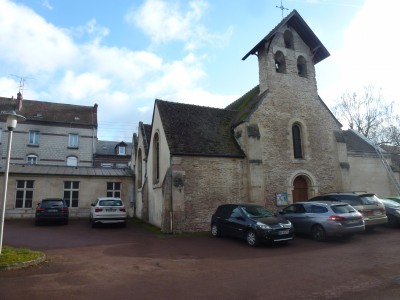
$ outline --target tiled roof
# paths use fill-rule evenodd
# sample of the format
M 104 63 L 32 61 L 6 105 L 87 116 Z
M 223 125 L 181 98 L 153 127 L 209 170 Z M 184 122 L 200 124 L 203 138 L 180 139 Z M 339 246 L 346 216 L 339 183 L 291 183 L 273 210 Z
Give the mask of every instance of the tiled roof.
M 268 92 L 266 90 L 263 94 L 259 95 L 259 84 L 257 86 L 232 103 L 226 107 L 227 110 L 231 110 L 236 111 L 236 115 L 233 121 L 233 124 L 236 125 L 242 122 L 247 120 L 251 114 L 258 106 L 261 101 Z
M 167 138 L 168 144 L 171 154 L 186 155 L 213 156 L 240 157 L 244 157 L 244 154 L 238 145 L 233 135 L 232 124 L 237 112 L 229 110 L 186 104 L 163 101 L 157 99 L 155 104 L 158 108 L 165 133 Z
M 10 174 L 24 174 L 35 175 L 72 176 L 82 176 L 111 177 L 115 176 L 116 177 L 128 177 L 132 176 L 131 170 L 128 168 L 124 169 L 120 168 L 105 168 L 83 167 L 52 166 L 33 165 L 29 165 L 11 164 L 9 170 Z M 4 168 L 0 168 L 0 173 L 4 172 Z
M 132 153 L 132 143 L 122 142 L 124 141 L 119 142 L 113 141 L 98 141 L 96 145 L 96 154 L 99 155 L 115 155 L 117 154 L 116 149 L 117 146 L 121 144 L 126 146 L 126 154 L 129 155 Z
M 26 122 L 34 122 L 38 121 L 56 123 L 63 123 L 88 126 L 93 126 L 97 127 L 97 104 L 90 106 L 76 105 L 30 100 L 23 99 L 22 109 L 18 113 L 26 118 Z M 15 101 L 11 98 L 0 97 L 0 107 L 8 106 Z M 3 115 L 0 120 L 6 120 Z
M 347 146 L 347 150 L 353 152 L 376 153 L 374 146 L 371 141 L 357 133 L 356 131 L 349 129 L 350 130 L 342 131 L 342 135 L 345 142 Z
M 139 130 L 141 131 L 145 153 L 146 157 L 148 154 L 149 146 L 150 138 L 151 140 L 151 135 L 152 125 L 146 124 L 142 123 L 144 122 L 139 122 Z
M 313 53 L 313 59 L 314 65 L 326 58 L 330 55 L 328 51 L 320 41 L 318 38 L 307 24 L 296 10 L 294 10 L 286 17 L 266 36 L 241 59 L 245 60 L 249 55 L 257 53 L 262 46 L 267 42 L 274 37 L 276 33 L 279 29 L 287 24 L 295 30 L 299 34 L 302 39 L 308 46 Z

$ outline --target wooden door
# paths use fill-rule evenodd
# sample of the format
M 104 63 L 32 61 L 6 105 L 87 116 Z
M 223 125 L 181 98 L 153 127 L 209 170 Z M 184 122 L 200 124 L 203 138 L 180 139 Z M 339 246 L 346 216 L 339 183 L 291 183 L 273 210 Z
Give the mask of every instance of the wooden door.
M 293 202 L 297 202 L 304 201 L 308 200 L 308 186 L 307 182 L 304 177 L 300 176 L 294 180 L 293 200 Z

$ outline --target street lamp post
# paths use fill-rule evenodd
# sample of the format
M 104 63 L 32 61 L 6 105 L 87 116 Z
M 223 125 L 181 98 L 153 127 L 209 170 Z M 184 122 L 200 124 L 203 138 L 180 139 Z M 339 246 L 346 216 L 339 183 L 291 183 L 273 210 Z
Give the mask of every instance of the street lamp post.
M 13 132 L 17 125 L 17 117 L 25 119 L 23 116 L 17 115 L 14 110 L 13 112 L 7 114 L 7 127 L 9 131 L 8 143 L 7 150 L 6 162 L 4 174 L 4 183 L 3 190 L 2 205 L 2 209 L 0 223 L 0 256 L 2 253 L 2 245 L 3 239 L 4 223 L 6 203 L 7 188 L 8 184 L 9 166 L 10 162 L 11 148 Z

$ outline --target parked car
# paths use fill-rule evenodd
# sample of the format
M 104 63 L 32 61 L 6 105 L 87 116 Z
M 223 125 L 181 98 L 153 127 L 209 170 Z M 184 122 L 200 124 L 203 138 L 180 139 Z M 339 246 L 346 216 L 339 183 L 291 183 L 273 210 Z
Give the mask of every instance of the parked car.
M 366 229 L 369 230 L 373 229 L 375 225 L 382 225 L 387 223 L 387 218 L 385 208 L 381 201 L 377 197 L 375 194 L 369 193 L 330 193 L 315 197 L 307 201 L 338 201 L 343 202 L 349 204 L 359 211 L 362 215 L 364 219 L 365 223 Z
M 400 203 L 400 196 L 390 196 L 388 197 L 384 197 L 384 199 L 387 199 L 392 200 L 398 203 Z
M 388 219 L 387 226 L 394 227 L 399 227 L 400 225 L 400 203 L 397 202 L 393 200 L 387 199 L 380 199 L 381 201 L 384 205 L 386 210 L 386 214 Z
M 39 225 L 40 223 L 49 221 L 54 222 L 60 222 L 64 224 L 68 224 L 69 212 L 68 207 L 63 199 L 55 198 L 47 198 L 42 200 L 38 204 L 35 211 L 35 225 Z
M 120 198 L 110 197 L 98 197 L 95 203 L 91 204 L 90 213 L 90 221 L 93 228 L 100 223 L 104 224 L 117 223 L 121 224 L 122 226 L 126 226 L 127 216 L 126 209 L 123 202 Z
M 211 223 L 211 234 L 215 237 L 224 235 L 238 238 L 245 239 L 248 245 L 252 246 L 256 246 L 263 242 L 283 242 L 291 240 L 294 238 L 294 230 L 291 222 L 280 217 L 271 212 L 262 206 L 253 204 L 226 204 L 218 207 L 216 211 L 212 216 Z
M 294 227 L 296 233 L 311 234 L 316 241 L 325 241 L 329 236 L 349 237 L 355 234 L 364 232 L 365 228 L 365 224 L 362 215 L 354 208 L 348 204 L 335 201 L 324 201 L 322 202 L 298 202 L 283 209 L 280 213 L 283 217 L 291 221 Z

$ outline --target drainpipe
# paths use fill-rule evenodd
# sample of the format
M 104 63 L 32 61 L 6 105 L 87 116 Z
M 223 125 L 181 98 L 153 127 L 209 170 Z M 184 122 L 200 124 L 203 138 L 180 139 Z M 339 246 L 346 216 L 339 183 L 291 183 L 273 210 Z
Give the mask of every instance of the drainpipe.
M 173 199 L 172 190 L 173 186 L 172 169 L 172 155 L 170 155 L 170 171 L 171 175 L 170 182 L 170 233 L 173 234 Z

